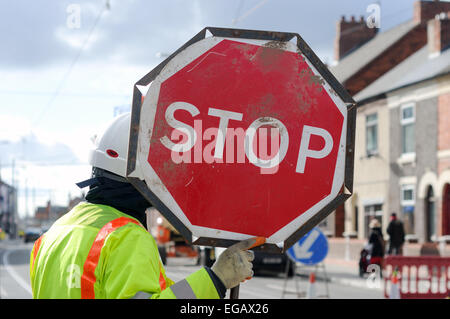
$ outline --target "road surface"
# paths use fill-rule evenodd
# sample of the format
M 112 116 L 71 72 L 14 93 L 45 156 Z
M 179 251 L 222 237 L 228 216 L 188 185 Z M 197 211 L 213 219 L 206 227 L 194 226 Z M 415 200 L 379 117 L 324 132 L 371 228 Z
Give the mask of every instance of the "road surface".
M 32 298 L 31 289 L 29 279 L 29 258 L 32 247 L 31 243 L 25 244 L 18 240 L 4 240 L 0 242 L 0 297 L 6 299 L 27 299 Z M 304 297 L 308 286 L 308 277 L 299 275 L 286 281 L 282 274 L 275 276 L 271 275 L 261 276 L 257 276 L 241 285 L 240 290 L 240 299 L 272 299 Z M 382 292 L 380 288 L 370 288 L 366 279 L 359 279 L 355 274 L 354 278 L 349 278 L 344 276 L 330 277 L 328 284 L 329 298 L 348 299 L 376 299 L 383 298 Z M 185 259 L 169 259 L 166 271 L 168 277 L 175 281 L 180 280 L 200 268 Z M 327 294 L 326 286 L 326 282 L 322 280 L 317 280 L 315 284 L 316 286 L 316 292 L 318 296 L 323 296 Z M 297 293 L 295 278 L 297 279 L 298 290 L 299 296 Z M 318 274 L 318 278 L 322 276 Z

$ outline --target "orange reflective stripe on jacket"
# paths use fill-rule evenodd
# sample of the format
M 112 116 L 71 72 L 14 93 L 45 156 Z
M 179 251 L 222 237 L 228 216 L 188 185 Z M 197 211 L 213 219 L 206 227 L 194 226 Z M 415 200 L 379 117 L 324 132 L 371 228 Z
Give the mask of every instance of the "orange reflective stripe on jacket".
M 160 260 L 159 264 L 160 272 L 159 283 L 161 291 L 165 290 L 166 288 L 166 282 L 165 278 L 163 274 L 163 268 Z
M 158 252 L 157 243 L 138 220 L 107 205 L 85 203 L 81 203 L 54 223 L 42 238 L 36 242 L 30 255 L 30 281 L 33 297 L 37 299 L 65 298 L 132 298 L 141 295 L 155 299 L 160 298 L 216 298 L 220 297 L 207 269 L 203 268 L 182 280 L 178 285 L 168 278 Z
M 34 266 L 35 260 L 39 250 L 43 236 L 40 236 L 35 242 L 33 248 L 33 252 L 32 267 Z
M 85 262 L 83 269 L 83 273 L 81 279 L 81 299 L 94 299 L 95 297 L 94 285 L 96 281 L 95 270 L 98 264 L 100 256 L 101 250 L 103 246 L 105 240 L 109 234 L 118 228 L 124 226 L 130 222 L 139 225 L 137 221 L 133 219 L 125 217 L 121 217 L 111 221 L 102 227 L 98 233 L 92 245 L 88 255 Z

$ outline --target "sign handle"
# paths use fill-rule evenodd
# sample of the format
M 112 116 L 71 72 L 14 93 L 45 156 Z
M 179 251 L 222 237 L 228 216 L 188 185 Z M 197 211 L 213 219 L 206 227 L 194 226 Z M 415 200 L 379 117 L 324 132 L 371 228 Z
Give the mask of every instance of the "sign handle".
M 265 243 L 266 241 L 267 240 L 263 237 L 254 237 L 255 242 L 249 247 L 246 249 L 251 249 L 255 247 L 259 246 Z M 239 299 L 239 291 L 240 285 L 238 284 L 237 286 L 230 289 L 230 299 Z M 248 279 L 250 279 L 249 277 Z
M 230 289 L 230 299 L 239 299 L 239 291 L 240 285 L 237 285 L 237 286 Z

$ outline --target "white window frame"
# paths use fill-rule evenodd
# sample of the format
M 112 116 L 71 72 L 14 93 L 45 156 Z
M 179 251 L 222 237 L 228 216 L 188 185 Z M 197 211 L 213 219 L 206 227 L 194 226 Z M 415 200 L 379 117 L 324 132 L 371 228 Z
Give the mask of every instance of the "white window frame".
M 408 161 L 410 160 L 414 161 L 415 159 L 414 154 L 415 156 L 415 151 L 403 153 L 403 146 L 405 142 L 403 134 L 403 127 L 404 125 L 413 124 L 415 125 L 415 121 L 416 115 L 415 117 L 416 112 L 415 108 L 415 104 L 414 102 L 410 102 L 410 103 L 403 104 L 400 109 L 400 123 L 402 128 L 401 132 L 401 145 L 402 155 L 400 155 Z M 411 118 L 404 119 L 403 116 L 403 110 L 407 108 L 412 108 L 412 114 L 413 114 Z M 414 129 L 415 131 L 415 126 Z M 415 139 L 414 142 L 415 144 Z
M 405 185 L 401 185 L 401 192 L 400 196 L 401 202 L 401 206 L 415 206 L 415 194 L 416 196 L 415 184 L 403 184 Z M 404 191 L 408 191 L 406 190 L 411 190 L 412 192 L 412 198 L 411 200 L 407 199 L 409 200 L 404 199 Z
M 365 128 L 366 136 L 366 152 L 367 156 L 372 156 L 378 154 L 379 150 L 378 135 L 378 112 L 376 112 L 372 113 L 366 114 L 366 118 L 365 116 L 366 122 Z M 376 143 L 376 148 L 373 150 L 368 150 L 368 138 L 367 134 L 368 132 L 368 128 L 374 126 L 376 127 L 376 137 L 375 135 Z M 368 121 L 368 117 L 373 115 L 376 115 L 376 119 L 374 120 Z
M 371 199 L 367 200 L 363 200 L 362 203 L 363 212 L 364 224 L 365 222 L 364 228 L 365 236 L 366 236 L 370 233 L 369 224 L 369 223 L 372 218 L 376 218 L 380 220 L 381 224 L 383 224 L 383 220 L 384 210 L 385 209 L 383 200 L 375 199 Z M 376 211 L 374 207 L 378 205 L 382 206 L 381 207 L 381 209 L 377 210 Z
M 408 102 L 410 103 L 406 103 L 401 106 L 401 114 L 400 121 L 402 125 L 407 124 L 414 123 L 415 121 L 415 103 L 413 102 Z M 404 119 L 403 116 L 403 110 L 407 108 L 412 108 L 413 112 L 413 116 L 410 118 Z

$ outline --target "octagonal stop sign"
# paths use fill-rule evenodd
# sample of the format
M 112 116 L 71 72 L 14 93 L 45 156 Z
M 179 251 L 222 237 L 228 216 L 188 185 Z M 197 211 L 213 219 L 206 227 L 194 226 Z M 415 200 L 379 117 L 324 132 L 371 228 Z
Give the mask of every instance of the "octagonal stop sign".
M 260 235 L 268 239 L 262 249 L 280 251 L 288 248 L 350 196 L 352 189 L 353 155 L 355 112 L 353 100 L 323 65 L 298 34 L 287 33 L 213 28 L 206 28 L 137 83 L 135 87 L 132 114 L 127 177 L 190 243 L 225 247 L 235 241 Z M 149 86 L 143 104 L 139 86 Z

